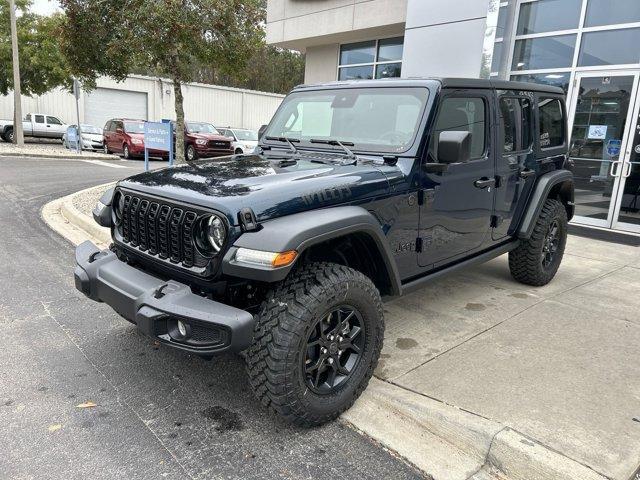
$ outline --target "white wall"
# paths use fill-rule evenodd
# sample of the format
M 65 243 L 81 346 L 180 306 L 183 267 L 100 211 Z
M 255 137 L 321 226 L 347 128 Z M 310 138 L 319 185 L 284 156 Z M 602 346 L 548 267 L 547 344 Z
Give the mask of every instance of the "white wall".
M 185 115 L 187 119 L 211 122 L 218 125 L 241 127 L 255 129 L 268 122 L 282 100 L 283 95 L 202 84 L 189 84 L 182 87 L 185 100 Z M 147 119 L 152 120 L 160 120 L 164 118 L 175 119 L 173 87 L 170 81 L 139 76 L 131 76 L 121 83 L 105 77 L 98 78 L 97 87 L 143 92 L 147 93 L 148 101 L 147 106 L 148 110 Z M 67 123 L 76 123 L 76 109 L 74 96 L 61 89 L 55 89 L 41 96 L 33 97 L 22 96 L 22 109 L 24 114 L 31 112 L 42 112 L 57 116 Z M 0 118 L 9 119 L 13 118 L 13 97 L 11 93 L 7 96 L 0 96 Z M 84 120 L 84 97 L 79 102 L 81 123 Z
M 336 43 L 320 46 L 308 47 L 306 51 L 305 70 L 305 83 L 308 84 L 328 82 L 335 81 L 337 77 L 337 71 L 340 45 Z
M 487 27 L 487 18 L 490 0 L 408 0 L 402 75 L 403 77 L 424 76 L 442 76 L 479 78 L 481 71 L 483 46 Z

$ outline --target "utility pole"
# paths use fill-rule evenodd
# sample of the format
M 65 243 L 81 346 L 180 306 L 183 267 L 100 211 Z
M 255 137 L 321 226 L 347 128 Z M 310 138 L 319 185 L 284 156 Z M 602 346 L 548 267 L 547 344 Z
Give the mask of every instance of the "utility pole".
M 24 146 L 24 141 L 22 117 L 21 100 L 20 72 L 19 65 L 18 42 L 16 20 L 16 15 L 15 0 L 9 0 L 12 53 L 13 83 L 14 95 L 14 125 L 13 123 L 14 143 L 18 146 Z

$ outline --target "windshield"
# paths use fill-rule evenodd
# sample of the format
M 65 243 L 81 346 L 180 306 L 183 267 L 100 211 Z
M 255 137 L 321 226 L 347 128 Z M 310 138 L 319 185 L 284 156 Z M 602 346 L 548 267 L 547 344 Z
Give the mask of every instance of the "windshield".
M 416 134 L 428 97 L 428 89 L 416 87 L 394 88 L 363 88 L 311 91 L 292 93 L 286 98 L 270 124 L 264 136 L 285 137 L 299 139 L 303 145 L 313 139 L 317 140 L 328 139 L 353 144 L 353 149 L 381 152 L 404 152 L 410 147 Z
M 92 125 L 88 125 L 82 124 L 81 127 L 82 133 L 91 134 L 101 134 L 103 129 L 99 129 L 98 127 Z
M 233 130 L 234 133 L 238 140 L 243 141 L 257 141 L 258 137 L 257 132 L 249 130 Z
M 186 123 L 187 133 L 202 133 L 219 134 L 219 133 L 214 126 L 208 123 L 203 123 L 199 122 L 197 123 L 191 122 Z
M 144 132 L 144 123 L 142 122 L 124 122 L 124 128 L 125 132 L 130 133 L 134 133 L 143 134 Z

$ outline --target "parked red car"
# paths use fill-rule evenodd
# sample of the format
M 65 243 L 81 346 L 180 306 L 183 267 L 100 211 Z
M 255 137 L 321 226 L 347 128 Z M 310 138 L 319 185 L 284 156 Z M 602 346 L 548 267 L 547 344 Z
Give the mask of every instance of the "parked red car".
M 233 154 L 232 140 L 221 135 L 212 124 L 204 122 L 195 122 L 187 121 L 185 124 L 185 158 L 190 161 L 200 158 L 219 157 Z
M 144 120 L 132 119 L 112 119 L 107 122 L 103 130 L 103 148 L 105 153 L 116 153 L 121 154 L 127 159 L 144 157 Z M 159 157 L 164 159 L 168 159 L 168 152 L 150 149 L 149 152 L 149 157 Z

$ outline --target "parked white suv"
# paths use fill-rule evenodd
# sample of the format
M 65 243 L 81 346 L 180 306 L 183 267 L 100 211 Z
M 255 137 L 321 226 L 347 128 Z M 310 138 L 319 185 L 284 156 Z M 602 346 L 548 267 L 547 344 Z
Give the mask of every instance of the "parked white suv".
M 220 134 L 224 136 L 232 139 L 232 145 L 235 154 L 253 153 L 258 143 L 258 133 L 252 130 L 246 129 L 229 127 L 225 128 L 216 127 Z

